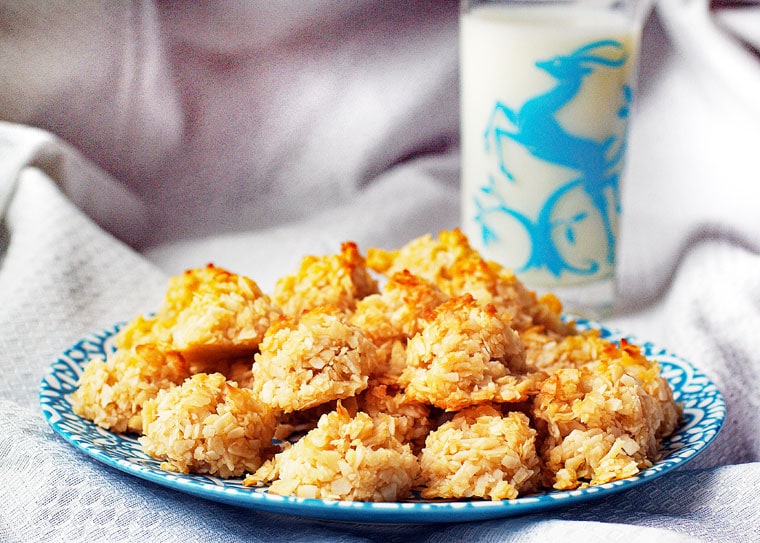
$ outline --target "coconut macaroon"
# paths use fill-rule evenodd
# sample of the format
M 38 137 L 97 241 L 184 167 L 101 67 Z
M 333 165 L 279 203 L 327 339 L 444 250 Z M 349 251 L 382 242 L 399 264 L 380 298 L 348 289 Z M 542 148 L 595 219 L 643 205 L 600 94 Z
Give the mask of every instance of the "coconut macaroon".
M 370 248 L 367 252 L 367 266 L 373 270 L 390 277 L 395 273 L 407 270 L 437 285 L 447 292 L 445 286 L 450 279 L 450 269 L 458 259 L 479 256 L 478 252 L 470 246 L 468 238 L 458 229 L 447 231 L 441 231 L 436 240 L 429 234 L 413 239 L 397 250 L 387 250 L 376 248 Z
M 409 443 L 413 451 L 418 452 L 424 444 L 424 440 L 434 424 L 429 406 L 408 398 L 401 389 L 370 383 L 368 388 L 357 395 L 339 400 L 333 400 L 308 409 L 284 414 L 280 417 L 275 439 L 292 441 L 315 427 L 322 416 L 335 410 L 339 402 L 352 417 L 359 412 L 363 412 L 374 418 L 377 414 L 388 415 L 394 418 L 394 432 L 398 440 L 403 443 Z
M 520 412 L 511 412 L 504 416 L 492 406 L 484 405 L 463 410 L 429 434 L 419 458 L 421 470 L 419 480 L 422 485 L 421 494 L 422 498 L 479 498 L 497 500 L 518 498 L 518 494 L 534 491 L 537 487 L 540 471 L 540 462 L 536 452 L 536 432 L 531 426 L 527 416 Z
M 78 387 L 71 396 L 72 409 L 77 414 L 105 428 L 117 433 L 129 432 L 142 433 L 142 405 L 157 395 L 159 391 L 181 383 L 190 375 L 187 363 L 182 356 L 175 352 L 165 352 L 152 345 L 139 345 L 129 349 L 121 349 L 108 356 L 106 360 L 96 359 L 89 361 L 79 379 Z
M 520 337 L 526 349 L 526 359 L 528 364 L 536 368 L 550 373 L 555 370 L 565 367 L 574 367 L 595 359 L 593 346 L 587 342 L 583 335 L 589 333 L 585 331 L 567 336 L 546 330 L 541 326 L 533 326 L 519 333 Z
M 454 296 L 470 293 L 481 304 L 493 304 L 499 312 L 508 312 L 512 318 L 512 325 L 519 333 L 537 324 L 546 330 L 564 335 L 572 333 L 572 327 L 561 320 L 562 305 L 558 298 L 550 293 L 538 298 L 534 292 L 527 289 L 512 271 L 494 262 L 487 261 L 479 256 L 473 255 L 455 260 L 450 269 L 450 279 L 447 283 L 449 295 Z
M 657 459 L 659 451 L 659 441 L 673 432 L 678 425 L 683 410 L 674 400 L 672 388 L 662 373 L 660 364 L 655 359 L 647 359 L 643 354 L 640 347 L 629 343 L 626 339 L 621 339 L 619 345 L 607 345 L 606 352 L 620 362 L 619 370 L 635 378 L 645 391 L 649 395 L 656 401 L 655 415 L 647 420 L 648 425 L 659 419 L 659 423 L 653 426 L 655 440 L 647 441 L 648 457 Z M 619 378 L 618 374 L 612 372 L 613 378 Z
M 286 413 L 307 409 L 332 400 L 350 397 L 367 388 L 370 373 L 376 362 L 376 347 L 357 327 L 347 322 L 345 314 L 335 306 L 322 306 L 303 313 L 298 319 L 284 316 L 274 323 L 265 335 L 252 367 L 253 379 L 252 388 L 263 402 Z
M 161 307 L 155 316 L 146 318 L 141 316 L 129 323 L 120 333 L 117 339 L 117 345 L 123 347 L 147 341 L 156 341 L 169 344 L 192 363 L 237 358 L 252 354 L 256 351 L 265 331 L 280 312 L 252 279 L 209 264 L 205 267 L 187 270 L 182 274 L 171 278 Z
M 274 303 L 288 315 L 298 316 L 301 312 L 321 306 L 332 305 L 344 311 L 351 311 L 359 300 L 370 294 L 378 293 L 378 285 L 367 269 L 365 259 L 354 242 L 343 242 L 339 253 L 321 256 L 308 255 L 303 258 L 297 272 L 280 278 L 275 284 L 272 296 Z
M 378 363 L 373 372 L 373 377 L 382 382 L 389 384 L 395 383 L 405 366 L 405 349 L 407 340 L 419 332 L 428 319 L 430 311 L 449 298 L 435 285 L 426 280 L 414 275 L 407 270 L 392 274 L 380 293 L 369 295 L 358 302 L 349 321 L 359 327 L 378 348 Z
M 160 465 L 165 469 L 185 473 L 197 473 L 214 475 L 224 478 L 240 476 L 247 472 L 255 471 L 272 452 L 272 439 L 276 422 L 276 412 L 259 401 L 250 389 L 240 388 L 234 383 L 228 382 L 222 374 L 208 374 L 200 373 L 192 376 L 180 386 L 162 391 L 156 398 L 145 403 L 142 411 L 144 435 L 139 441 L 144 451 L 155 458 L 165 461 Z
M 586 339 L 599 357 L 595 360 L 579 366 L 558 369 L 549 376 L 534 399 L 533 414 L 544 436 L 541 453 L 545 466 L 544 472 L 545 484 L 560 489 L 567 489 L 610 481 L 631 476 L 657 459 L 660 439 L 674 431 L 680 416 L 680 410 L 673 400 L 670 388 L 660 373 L 658 364 L 645 358 L 638 348 L 624 343 L 620 347 L 589 334 Z
M 401 443 L 409 443 L 415 452 L 419 451 L 424 444 L 424 440 L 433 426 L 431 418 L 431 408 L 417 401 L 411 399 L 401 390 L 391 388 L 385 385 L 370 386 L 370 387 L 355 398 L 353 409 L 349 409 L 349 412 L 364 412 L 373 417 L 383 414 L 387 414 L 394 418 L 394 433 Z M 350 399 L 343 404 L 351 404 Z
M 561 319 L 562 304 L 555 295 L 547 294 L 539 298 L 519 281 L 511 270 L 505 268 L 494 262 L 484 260 L 478 251 L 471 246 L 467 237 L 458 229 L 440 232 L 437 240 L 428 234 L 410 241 L 398 250 L 390 251 L 373 248 L 368 249 L 367 264 L 371 269 L 389 276 L 405 269 L 435 284 L 448 296 L 454 297 L 469 293 L 482 304 L 493 304 L 501 312 L 507 312 L 511 315 L 514 329 L 521 331 L 537 323 L 549 330 L 567 334 L 573 329 Z
M 526 354 L 528 363 L 537 368 L 550 373 L 563 368 L 576 368 L 586 363 L 600 360 L 607 350 L 617 351 L 618 347 L 601 338 L 598 330 L 585 330 L 566 336 L 545 330 L 541 327 L 533 327 L 519 334 L 526 347 Z
M 527 370 L 524 347 L 516 332 L 509 326 L 509 317 L 498 314 L 493 305 L 481 306 L 469 294 L 451 299 L 437 307 L 432 318 L 422 331 L 409 340 L 406 352 L 406 367 L 399 380 L 409 398 L 450 411 L 455 411 L 481 402 L 517 402 L 525 400 L 545 376 Z
M 628 434 L 619 435 L 596 428 L 587 430 L 573 429 L 559 445 L 544 450 L 542 456 L 545 466 L 544 471 L 545 485 L 560 490 L 566 490 L 602 484 L 615 480 L 627 478 L 637 474 L 644 467 L 648 467 L 651 463 L 635 459 L 641 448 Z
M 268 492 L 281 495 L 332 500 L 381 502 L 386 501 L 398 501 L 409 497 L 411 488 L 419 471 L 418 461 L 408 444 L 403 444 L 395 437 L 393 416 L 380 413 L 372 417 L 362 411 L 351 417 L 347 410 L 339 404 L 336 410 L 320 418 L 317 427 L 309 432 L 292 446 L 265 463 L 259 470 L 245 478 L 244 485 L 251 486 L 263 483 L 270 483 Z

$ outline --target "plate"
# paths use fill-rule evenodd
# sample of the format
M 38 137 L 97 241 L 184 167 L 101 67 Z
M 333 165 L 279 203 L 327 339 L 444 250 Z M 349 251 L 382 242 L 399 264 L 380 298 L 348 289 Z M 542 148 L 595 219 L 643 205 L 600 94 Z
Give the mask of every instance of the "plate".
M 552 491 L 505 501 L 417 501 L 382 503 L 333 501 L 280 496 L 268 493 L 266 488 L 247 488 L 242 485 L 242 479 L 221 479 L 211 476 L 177 474 L 159 468 L 160 462 L 143 453 L 137 440 L 131 436 L 112 433 L 73 413 L 70 398 L 85 365 L 91 358 L 102 357 L 113 351 L 112 340 L 122 325 L 117 324 L 82 338 L 62 354 L 48 369 L 41 383 L 40 402 L 45 417 L 54 430 L 73 446 L 93 458 L 111 467 L 171 489 L 217 502 L 253 509 L 317 519 L 369 523 L 428 523 L 477 521 L 539 512 L 602 498 L 652 481 L 692 460 L 714 440 L 726 418 L 725 402 L 718 388 L 702 373 L 689 362 L 666 350 L 606 328 L 598 323 L 579 319 L 577 323 L 579 329 L 594 328 L 600 330 L 602 337 L 612 341 L 623 339 L 640 346 L 645 356 L 658 360 L 664 375 L 673 389 L 675 400 L 683 405 L 683 417 L 675 433 L 663 442 L 663 458 L 651 467 L 630 478 L 583 489 L 566 491 Z

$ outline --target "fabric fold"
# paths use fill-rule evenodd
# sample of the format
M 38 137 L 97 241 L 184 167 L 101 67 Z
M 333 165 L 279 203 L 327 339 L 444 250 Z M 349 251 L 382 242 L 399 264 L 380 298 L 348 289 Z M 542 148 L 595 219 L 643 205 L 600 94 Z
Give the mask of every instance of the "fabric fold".
M 56 182 L 61 190 L 77 205 L 100 225 L 121 239 L 134 244 L 146 235 L 149 229 L 145 207 L 139 198 L 117 181 L 84 157 L 75 149 L 51 133 L 37 128 L 0 121 L 0 219 L 4 216 L 23 172 L 28 169 L 37 169 Z

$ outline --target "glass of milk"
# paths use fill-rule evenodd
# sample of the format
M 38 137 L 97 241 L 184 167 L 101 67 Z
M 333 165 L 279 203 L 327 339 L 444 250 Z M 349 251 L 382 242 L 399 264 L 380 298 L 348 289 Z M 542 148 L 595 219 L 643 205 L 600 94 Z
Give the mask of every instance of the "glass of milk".
M 512 269 L 525 284 L 539 293 L 549 291 L 558 295 L 568 311 L 595 318 L 608 314 L 615 302 L 615 261 L 621 186 L 627 149 L 627 131 L 634 97 L 641 32 L 648 5 L 638 0 L 493 1 L 461 0 L 460 17 L 462 229 L 485 257 Z

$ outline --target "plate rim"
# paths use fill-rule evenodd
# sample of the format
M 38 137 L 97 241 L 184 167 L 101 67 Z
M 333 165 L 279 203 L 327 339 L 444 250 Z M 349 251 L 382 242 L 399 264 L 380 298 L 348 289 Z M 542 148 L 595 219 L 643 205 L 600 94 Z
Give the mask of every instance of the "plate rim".
M 377 502 L 358 502 L 301 498 L 271 494 L 260 488 L 245 488 L 240 485 L 241 479 L 224 479 L 203 475 L 174 473 L 157 467 L 160 461 L 141 453 L 152 467 L 139 464 L 126 455 L 118 457 L 106 449 L 89 443 L 93 433 L 118 443 L 129 442 L 132 448 L 139 446 L 133 437 L 113 433 L 71 412 L 70 394 L 76 386 L 69 377 L 63 388 L 56 388 L 60 364 L 80 374 L 89 357 L 71 357 L 76 352 L 106 355 L 108 343 L 125 323 L 120 322 L 86 335 L 74 343 L 47 367 L 40 384 L 39 401 L 44 417 L 56 434 L 85 455 L 109 467 L 169 489 L 224 504 L 298 517 L 342 522 L 413 524 L 468 522 L 523 515 L 587 502 L 627 490 L 661 477 L 691 461 L 707 449 L 720 432 L 726 417 L 726 405 L 722 393 L 709 377 L 690 362 L 669 350 L 606 326 L 597 321 L 573 317 L 578 330 L 597 329 L 603 338 L 613 341 L 625 340 L 640 347 L 648 357 L 659 361 L 664 377 L 668 378 L 668 368 L 677 364 L 685 375 L 684 382 L 674 384 L 668 379 L 680 404 L 683 398 L 703 404 L 709 398 L 709 406 L 702 405 L 702 418 L 695 421 L 680 420 L 676 433 L 662 443 L 673 445 L 672 439 L 694 431 L 705 418 L 704 407 L 709 407 L 709 425 L 703 428 L 703 439 L 695 443 L 687 442 L 650 467 L 629 478 L 581 489 L 547 491 L 510 500 L 480 500 Z M 63 423 L 69 417 L 88 430 L 88 434 L 78 434 L 69 430 Z M 683 388 L 698 379 L 708 385 L 691 391 Z

